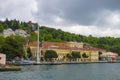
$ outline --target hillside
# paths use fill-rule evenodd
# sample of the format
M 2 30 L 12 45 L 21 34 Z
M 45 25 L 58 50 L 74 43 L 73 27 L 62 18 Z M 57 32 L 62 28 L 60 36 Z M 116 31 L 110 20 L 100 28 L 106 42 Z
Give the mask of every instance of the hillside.
M 120 53 L 120 38 L 108 37 L 98 37 L 100 38 L 96 37 L 91 36 L 93 35 L 88 36 L 84 36 L 79 34 L 75 34 L 67 32 L 65 32 L 59 29 L 56 29 L 43 26 L 43 27 L 40 28 L 40 35 L 43 40 L 44 38 L 44 41 L 63 41 L 61 42 L 66 41 L 72 41 L 83 42 L 87 45 L 90 45 L 96 47 L 101 48 L 106 50 L 115 52 Z
M 89 45 L 100 48 L 110 51 L 119 53 L 120 55 L 120 38 L 108 37 L 93 37 L 92 35 L 88 36 L 86 36 L 78 34 L 71 33 L 62 31 L 61 29 L 56 29 L 44 26 L 41 26 L 40 29 L 40 40 L 43 41 L 53 41 L 51 42 L 56 41 L 54 42 L 58 41 L 56 42 L 72 41 L 83 42 L 87 45 Z M 22 22 L 15 20 L 10 20 L 6 19 L 6 21 L 0 21 L 0 32 L 2 33 L 4 29 L 11 28 L 14 30 L 17 29 L 21 29 L 25 30 L 29 35 L 30 33 L 30 36 L 26 38 L 30 40 L 28 41 L 33 41 L 37 40 L 37 34 L 35 32 L 37 29 L 37 23 L 26 22 Z

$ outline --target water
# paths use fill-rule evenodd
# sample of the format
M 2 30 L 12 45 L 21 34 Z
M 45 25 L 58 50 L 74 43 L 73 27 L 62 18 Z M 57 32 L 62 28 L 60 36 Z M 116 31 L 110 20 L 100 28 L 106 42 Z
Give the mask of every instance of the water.
M 22 66 L 22 71 L 10 72 L 0 72 L 0 80 L 120 80 L 120 63 L 106 63 L 104 64 L 76 64 L 60 65 L 36 65 Z

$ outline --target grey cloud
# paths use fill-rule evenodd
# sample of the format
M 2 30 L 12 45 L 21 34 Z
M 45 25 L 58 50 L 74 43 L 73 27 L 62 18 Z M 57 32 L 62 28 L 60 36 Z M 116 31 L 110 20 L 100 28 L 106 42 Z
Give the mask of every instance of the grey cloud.
M 8 18 L 12 19 L 16 18 L 22 20 L 26 20 L 38 19 L 38 21 L 42 24 L 63 25 L 62 26 L 74 24 L 87 25 L 87 26 L 91 25 L 104 26 L 108 24 L 106 21 L 106 15 L 107 17 L 109 13 L 106 12 L 104 15 L 104 11 L 106 11 L 107 10 L 112 12 L 117 11 L 119 12 L 120 6 L 119 7 L 120 0 L 24 0 L 5 0 L 0 0 L 0 18 L 4 18 L 8 17 Z M 64 20 L 64 21 L 59 23 L 55 22 L 55 18 L 56 18 L 58 17 Z M 35 7 L 35 6 L 39 9 L 37 10 L 39 11 L 35 12 L 33 7 Z M 33 3 L 37 1 L 37 5 L 36 5 Z
M 102 12 L 106 10 L 113 11 L 113 12 L 115 11 L 119 11 L 120 7 L 119 2 L 120 4 L 120 0 L 36 0 L 38 1 L 38 7 L 39 11 L 38 9 L 39 18 L 43 19 L 44 23 L 55 24 L 54 19 L 53 21 L 54 17 L 54 16 L 58 16 L 64 19 L 66 21 L 62 24 L 68 24 L 72 23 L 73 24 L 90 25 L 94 25 L 94 22 L 100 17 L 102 17 L 96 25 L 105 24 L 106 24 L 105 19 L 104 19 L 106 15 L 107 14 L 101 14 Z M 42 3 L 42 6 L 40 5 L 39 4 Z M 60 25 L 59 23 L 58 25 Z

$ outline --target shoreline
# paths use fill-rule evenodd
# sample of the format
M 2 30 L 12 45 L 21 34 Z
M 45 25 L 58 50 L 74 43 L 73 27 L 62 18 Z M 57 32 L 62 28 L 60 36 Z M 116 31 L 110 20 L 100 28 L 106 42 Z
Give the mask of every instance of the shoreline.
M 21 71 L 22 68 L 19 66 L 30 65 L 62 65 L 67 64 L 65 65 L 76 64 L 98 64 L 111 63 L 109 64 L 114 63 L 120 63 L 120 62 L 39 62 L 41 63 L 28 64 L 20 64 L 6 65 L 0 65 L 0 71 Z
M 91 64 L 96 63 L 96 64 L 109 63 L 120 63 L 120 62 L 89 62 L 85 61 L 87 62 L 42 62 L 36 63 L 30 64 L 32 63 L 28 64 L 13 64 L 18 66 L 25 65 L 57 65 L 70 64 Z

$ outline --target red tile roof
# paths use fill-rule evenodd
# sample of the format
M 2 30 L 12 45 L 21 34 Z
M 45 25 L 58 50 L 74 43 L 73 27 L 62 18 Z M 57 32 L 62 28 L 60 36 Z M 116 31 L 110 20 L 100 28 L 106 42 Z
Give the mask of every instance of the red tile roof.
M 70 47 L 66 45 L 66 42 L 46 42 L 42 43 L 42 49 L 57 49 L 70 50 L 76 50 L 89 51 L 98 51 L 100 49 L 96 48 L 90 46 L 86 46 L 82 48 L 74 47 Z M 32 42 L 28 44 L 28 46 L 37 47 L 37 43 L 39 42 Z

